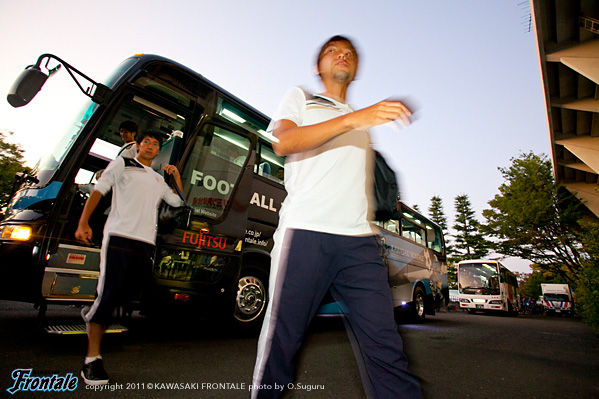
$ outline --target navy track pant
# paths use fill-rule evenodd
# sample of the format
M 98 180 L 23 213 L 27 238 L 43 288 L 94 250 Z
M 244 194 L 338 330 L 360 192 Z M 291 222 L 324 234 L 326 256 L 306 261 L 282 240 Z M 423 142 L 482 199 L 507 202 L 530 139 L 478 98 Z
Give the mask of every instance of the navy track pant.
M 363 364 L 362 376 L 365 390 L 373 398 L 422 398 L 419 382 L 407 369 L 407 360 L 403 351 L 403 344 L 394 319 L 387 269 L 382 260 L 374 236 L 343 236 L 302 230 L 282 229 L 277 232 L 273 249 L 269 292 L 271 300 L 265 318 L 260 337 L 252 387 L 252 398 L 279 398 L 283 393 L 277 387 L 286 386 L 294 380 L 296 358 L 303 341 L 305 331 L 329 288 L 334 298 L 344 303 L 350 340 L 355 336 L 359 349 L 356 353 L 358 364 Z
M 90 309 L 86 314 L 85 319 L 89 322 L 105 325 L 110 324 L 114 310 L 128 301 L 139 299 L 144 280 L 147 279 L 153 266 L 154 246 L 147 243 L 118 236 L 106 236 L 102 245 L 100 258 L 100 274 L 96 290 L 96 298 Z

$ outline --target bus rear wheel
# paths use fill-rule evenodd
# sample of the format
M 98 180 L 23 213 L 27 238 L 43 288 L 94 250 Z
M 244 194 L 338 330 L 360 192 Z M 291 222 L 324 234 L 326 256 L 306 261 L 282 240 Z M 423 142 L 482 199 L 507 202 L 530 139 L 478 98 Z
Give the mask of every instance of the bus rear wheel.
M 265 313 L 268 300 L 267 274 L 257 269 L 246 268 L 241 270 L 233 315 L 233 322 L 239 332 L 258 332 L 261 326 Z
M 426 314 L 425 309 L 425 294 L 423 289 L 419 285 L 415 290 L 413 296 L 413 319 L 418 323 L 424 322 Z

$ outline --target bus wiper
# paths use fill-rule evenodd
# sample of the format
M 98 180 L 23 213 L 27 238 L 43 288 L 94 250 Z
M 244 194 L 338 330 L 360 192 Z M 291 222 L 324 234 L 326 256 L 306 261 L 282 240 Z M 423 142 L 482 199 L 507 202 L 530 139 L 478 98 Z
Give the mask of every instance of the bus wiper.
M 39 181 L 35 176 L 27 174 L 26 172 L 16 172 L 15 174 L 16 180 L 17 182 L 26 181 L 31 182 L 35 184 L 39 183 Z
M 39 182 L 39 180 L 35 177 L 36 176 L 30 175 L 25 171 L 21 172 L 16 172 L 15 174 L 15 178 L 9 198 L 11 198 L 12 199 L 17 189 L 22 183 L 26 182 L 30 182 L 34 184 L 40 183 Z

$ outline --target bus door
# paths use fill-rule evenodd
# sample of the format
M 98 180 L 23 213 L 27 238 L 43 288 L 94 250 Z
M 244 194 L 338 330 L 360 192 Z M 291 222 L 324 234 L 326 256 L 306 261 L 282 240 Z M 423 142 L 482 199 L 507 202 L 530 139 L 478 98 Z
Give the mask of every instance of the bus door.
M 198 134 L 186 145 L 183 158 L 179 164 L 186 203 L 193 208 L 191 226 L 160 233 L 157 238 L 157 254 L 153 274 L 153 299 L 164 305 L 175 300 L 197 302 L 225 295 L 234 300 L 236 282 L 239 272 L 242 242 L 245 232 L 255 158 L 255 137 L 240 129 L 225 122 L 212 122 L 202 125 Z
M 87 135 L 96 137 L 93 142 L 85 141 L 91 146 L 89 150 L 80 155 L 81 149 L 74 146 L 67 156 L 72 158 L 71 163 L 79 166 L 73 168 L 71 182 L 65 182 L 63 199 L 59 203 L 58 213 L 55 226 L 50 233 L 50 241 L 46 266 L 42 282 L 42 296 L 48 300 L 93 301 L 99 272 L 99 256 L 104 227 L 111 204 L 112 193 L 106 193 L 89 221 L 93 232 L 93 245 L 90 247 L 79 244 L 74 236 L 83 207 L 94 187 L 97 180 L 110 161 L 117 157 L 123 145 L 119 132 L 119 125 L 125 121 L 134 121 L 138 126 L 138 134 L 145 130 L 155 130 L 163 133 L 165 140 L 163 149 L 158 160 L 160 164 L 174 156 L 175 142 L 180 139 L 171 134 L 176 131 L 185 131 L 187 122 L 191 116 L 179 110 L 167 108 L 156 100 L 140 95 L 129 93 L 113 103 L 119 106 L 108 111 Z
M 276 155 L 271 144 L 261 138 L 258 142 L 257 161 L 254 170 L 254 176 L 252 188 L 246 233 L 244 244 L 244 253 L 254 252 L 267 256 L 263 261 L 269 268 L 270 262 L 270 252 L 273 246 L 272 238 L 278 224 L 281 206 L 287 194 L 284 187 L 284 166 L 285 158 Z

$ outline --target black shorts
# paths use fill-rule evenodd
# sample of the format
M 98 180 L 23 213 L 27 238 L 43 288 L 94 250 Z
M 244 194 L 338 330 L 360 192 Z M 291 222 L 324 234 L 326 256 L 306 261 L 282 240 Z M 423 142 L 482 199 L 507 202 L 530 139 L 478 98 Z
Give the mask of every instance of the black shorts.
M 107 326 L 111 321 L 113 312 L 117 307 L 130 301 L 139 299 L 144 282 L 148 279 L 151 274 L 154 260 L 155 249 L 153 245 L 140 241 L 117 236 L 109 236 L 102 245 L 100 265 L 100 274 L 97 286 L 96 299 L 85 317 L 87 321 Z

